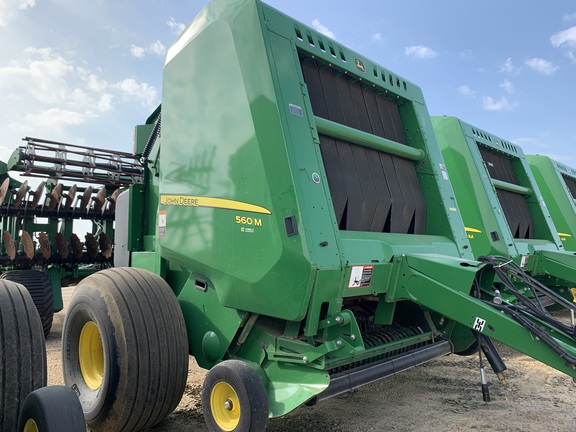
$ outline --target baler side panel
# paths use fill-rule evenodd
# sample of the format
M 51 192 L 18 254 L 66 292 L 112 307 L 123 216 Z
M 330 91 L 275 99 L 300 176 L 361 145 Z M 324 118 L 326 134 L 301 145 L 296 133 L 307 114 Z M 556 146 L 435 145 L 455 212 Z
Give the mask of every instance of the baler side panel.
M 495 195 L 488 174 L 482 175 L 485 169 L 479 157 L 479 151 L 477 147 L 468 147 L 467 137 L 460 121 L 453 117 L 432 117 L 432 121 L 461 212 L 464 224 L 467 230 L 474 256 L 491 255 L 515 256 L 519 254 L 513 244 L 513 240 L 509 227 L 504 219 L 495 215 L 502 212 L 501 204 Z
M 527 160 L 530 165 L 533 174 L 543 196 L 559 235 L 564 245 L 565 251 L 576 251 L 576 205 L 574 199 L 576 195 L 576 183 L 574 179 L 575 174 L 567 167 L 552 160 L 545 156 L 526 156 Z
M 194 270 L 198 279 L 205 279 L 215 290 L 223 306 L 294 320 L 301 318 L 305 313 L 314 275 L 310 262 L 302 253 L 302 236 L 287 236 L 284 226 L 284 217 L 298 214 L 291 175 L 288 168 L 283 132 L 278 119 L 278 109 L 255 4 L 243 3 L 240 9 L 228 4 L 231 16 L 236 14 L 236 18 L 230 22 L 218 18 L 220 11 L 213 17 L 205 17 L 208 23 L 202 32 L 180 41 L 180 50 L 176 56 L 172 50 L 164 75 L 163 128 L 161 154 L 160 211 L 165 212 L 166 225 L 159 240 L 163 257 L 186 268 Z

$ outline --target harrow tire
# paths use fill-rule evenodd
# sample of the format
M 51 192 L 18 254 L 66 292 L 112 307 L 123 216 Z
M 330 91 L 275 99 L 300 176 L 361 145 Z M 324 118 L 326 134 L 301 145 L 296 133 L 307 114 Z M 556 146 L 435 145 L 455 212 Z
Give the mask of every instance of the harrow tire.
M 60 432 L 65 430 L 67 432 L 86 432 L 86 426 L 81 405 L 74 391 L 68 387 L 62 386 L 51 386 L 41 388 L 29 394 L 24 401 L 20 414 L 19 421 L 18 432 Z
M 184 319 L 178 301 L 167 283 L 160 277 L 145 270 L 133 268 L 112 268 L 95 273 L 79 283 L 70 302 L 63 329 L 63 366 L 65 383 L 77 392 L 89 428 L 94 431 L 136 431 L 150 427 L 161 421 L 175 409 L 183 394 L 188 372 L 188 344 Z
M 268 422 L 268 401 L 267 394 L 262 381 L 257 372 L 248 364 L 239 360 L 226 360 L 213 367 L 206 375 L 202 389 L 202 402 L 204 418 L 210 432 L 235 431 L 239 432 L 246 431 L 257 432 L 264 431 Z
M 51 283 L 47 275 L 42 272 L 34 270 L 11 270 L 1 274 L 0 278 L 21 284 L 28 290 L 36 307 L 40 316 L 45 338 L 49 335 L 52 326 L 54 313 L 54 297 Z
M 7 280 L 0 280 L 0 431 L 16 431 L 18 419 L 20 409 L 27 395 L 31 392 L 46 385 L 47 379 L 46 354 L 45 343 L 40 318 L 29 293 L 23 286 Z

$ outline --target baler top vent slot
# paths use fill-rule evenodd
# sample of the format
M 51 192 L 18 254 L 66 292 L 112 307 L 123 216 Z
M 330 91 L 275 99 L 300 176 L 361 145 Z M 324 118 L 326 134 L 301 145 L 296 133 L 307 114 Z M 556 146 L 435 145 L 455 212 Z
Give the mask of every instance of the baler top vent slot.
M 413 161 L 400 156 L 354 144 L 319 133 L 322 156 L 338 224 L 340 230 L 419 234 L 425 234 L 426 204 Z M 301 63 L 313 111 L 315 116 L 403 145 L 408 143 L 397 103 L 376 88 L 364 86 L 357 80 L 321 62 L 302 56 Z
M 495 184 L 497 195 L 514 238 L 523 239 L 530 239 L 534 238 L 534 221 L 524 195 L 513 191 L 504 189 Z M 479 144 L 479 150 L 492 179 L 513 185 L 519 185 L 517 177 L 513 169 L 512 164 L 510 159 L 487 148 Z
M 563 174 L 562 177 L 571 194 L 573 199 L 576 199 L 576 179 L 573 178 L 569 176 Z
M 497 138 L 493 137 L 489 134 L 478 129 L 472 128 L 472 132 L 475 137 L 479 139 L 482 139 L 496 146 L 513 153 L 518 153 L 518 150 L 516 146 L 512 144 Z

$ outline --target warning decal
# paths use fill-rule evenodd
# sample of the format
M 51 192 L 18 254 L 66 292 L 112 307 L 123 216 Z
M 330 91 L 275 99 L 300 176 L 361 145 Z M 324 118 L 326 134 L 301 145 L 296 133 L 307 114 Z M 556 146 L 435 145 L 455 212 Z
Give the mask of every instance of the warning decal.
M 158 215 L 158 237 L 166 237 L 166 211 L 160 211 Z
M 374 266 L 370 265 L 368 266 L 353 266 L 350 277 L 349 284 L 348 288 L 359 288 L 366 287 L 370 286 L 371 281 L 373 272 Z
M 440 169 L 444 180 L 448 180 L 448 174 L 446 168 L 444 164 L 439 164 Z

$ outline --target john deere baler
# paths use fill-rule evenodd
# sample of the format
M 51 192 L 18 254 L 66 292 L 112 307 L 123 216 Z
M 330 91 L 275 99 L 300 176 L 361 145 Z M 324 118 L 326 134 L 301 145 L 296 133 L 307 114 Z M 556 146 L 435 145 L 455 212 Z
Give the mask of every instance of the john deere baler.
M 570 290 L 576 283 L 576 251 L 560 239 L 566 237 L 560 228 L 556 226 L 521 147 L 453 117 L 433 117 L 432 120 L 461 211 L 474 256 L 499 256 L 514 260 L 523 270 L 572 301 Z
M 208 371 L 202 392 L 204 414 L 210 430 L 264 430 L 269 417 L 282 416 L 302 404 L 327 398 L 453 352 L 465 352 L 490 337 L 504 342 L 574 377 L 576 345 L 571 329 L 548 316 L 546 310 L 521 293 L 508 292 L 503 302 L 494 289 L 495 264 L 475 261 L 421 90 L 410 81 L 256 0 L 218 0 L 208 4 L 168 51 L 164 70 L 162 104 L 136 132 L 136 151 L 144 169 L 144 181 L 118 197 L 115 225 L 127 228 L 115 251 L 116 262 L 127 266 L 101 271 L 81 281 L 71 302 L 64 327 L 63 355 L 66 384 L 76 389 L 90 427 L 95 430 L 138 430 L 157 423 L 174 409 L 185 387 L 189 353 Z
M 553 221 L 566 250 L 572 251 L 576 251 L 576 170 L 552 159 L 546 156 L 536 155 L 527 155 L 526 157 Z

